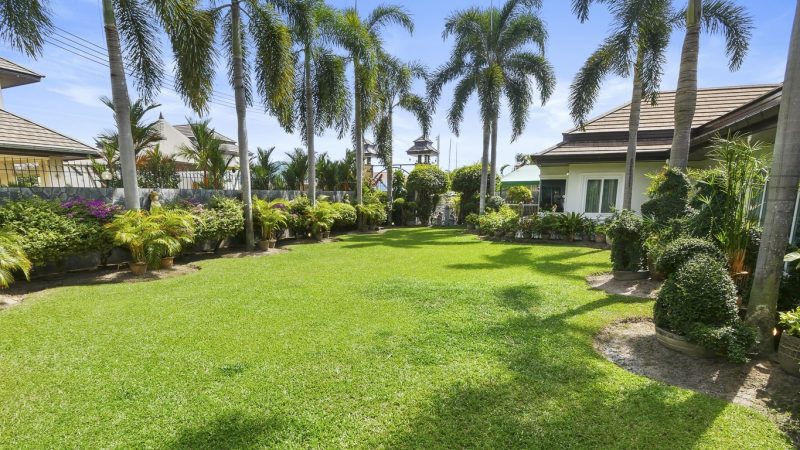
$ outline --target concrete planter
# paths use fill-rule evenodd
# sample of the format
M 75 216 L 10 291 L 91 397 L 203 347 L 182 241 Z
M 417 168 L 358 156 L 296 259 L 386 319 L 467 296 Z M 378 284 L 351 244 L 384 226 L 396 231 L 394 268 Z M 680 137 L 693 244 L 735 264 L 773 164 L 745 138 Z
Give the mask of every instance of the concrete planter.
M 650 275 L 650 271 L 613 271 L 613 278 L 618 281 L 631 281 L 648 279 Z
M 147 264 L 145 263 L 131 263 L 129 264 L 132 274 L 135 276 L 141 276 L 145 274 L 147 270 Z
M 259 240 L 257 244 L 259 249 L 262 251 L 268 251 L 270 247 L 269 245 L 269 241 L 267 240 Z
M 174 267 L 174 257 L 165 257 L 161 259 L 160 263 L 160 267 L 161 269 L 170 270 Z
M 656 333 L 657 341 L 666 347 L 670 349 L 687 355 L 699 357 L 708 358 L 715 356 L 716 354 L 696 344 L 691 342 L 686 338 L 658 327 L 656 325 Z
M 800 377 L 800 337 L 796 337 L 785 332 L 781 335 L 778 351 L 778 359 L 782 369 L 788 373 Z

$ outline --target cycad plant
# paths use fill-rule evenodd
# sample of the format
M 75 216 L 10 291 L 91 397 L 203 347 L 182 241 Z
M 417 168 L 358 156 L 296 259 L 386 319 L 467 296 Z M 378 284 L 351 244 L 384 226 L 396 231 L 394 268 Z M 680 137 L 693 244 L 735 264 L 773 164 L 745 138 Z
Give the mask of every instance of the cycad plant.
M 412 34 L 415 25 L 405 7 L 393 5 L 380 5 L 363 18 L 359 16 L 358 11 L 353 8 L 345 9 L 338 17 L 332 37 L 339 46 L 346 50 L 353 65 L 354 124 L 353 129 L 353 141 L 355 146 L 356 194 L 356 203 L 363 204 L 364 164 L 363 143 L 365 129 L 376 119 L 379 104 L 378 85 L 378 55 L 382 51 L 383 43 L 381 33 L 387 25 L 396 24 Z
M 665 61 L 665 53 L 669 42 L 671 23 L 674 14 L 671 10 L 670 0 L 603 0 L 609 7 L 614 23 L 611 34 L 587 60 L 572 82 L 569 103 L 571 117 L 582 129 L 589 113 L 595 105 L 603 79 L 610 74 L 626 77 L 632 75 L 632 91 L 630 107 L 624 191 L 623 196 L 623 209 L 631 209 L 638 133 L 642 102 L 656 104 Z M 590 0 L 573 0 L 573 8 L 582 21 L 587 19 Z
M 683 170 L 687 168 L 691 139 L 691 133 L 697 100 L 697 75 L 701 32 L 724 35 L 726 42 L 726 51 L 729 61 L 729 68 L 732 72 L 740 67 L 748 50 L 753 26 L 752 19 L 745 8 L 727 0 L 686 0 L 687 7 L 681 12 L 676 23 L 684 28 L 686 33 L 683 43 L 677 88 L 675 95 L 674 120 L 674 132 L 669 162 L 670 166 Z
M 428 88 L 430 102 L 435 105 L 445 84 L 457 80 L 452 104 L 448 113 L 448 121 L 454 133 L 458 134 L 466 104 L 473 93 L 477 93 L 483 127 L 483 149 L 480 209 L 484 213 L 486 194 L 493 195 L 496 187 L 492 184 L 487 185 L 487 180 L 494 180 L 496 175 L 497 127 L 502 97 L 507 98 L 512 126 L 512 142 L 521 134 L 527 124 L 528 112 L 533 102 L 534 91 L 538 90 L 542 105 L 548 100 L 555 88 L 555 77 L 553 68 L 544 56 L 547 34 L 546 27 L 535 12 L 542 4 L 537 0 L 509 0 L 500 8 L 481 9 L 476 7 L 456 12 L 447 19 L 442 37 L 455 37 L 454 48 L 449 61 L 440 67 L 431 77 Z
M 0 287 L 6 288 L 15 281 L 14 272 L 22 272 L 27 280 L 29 279 L 32 263 L 27 257 L 23 249 L 22 238 L 17 234 L 13 232 L 5 230 L 0 230 Z

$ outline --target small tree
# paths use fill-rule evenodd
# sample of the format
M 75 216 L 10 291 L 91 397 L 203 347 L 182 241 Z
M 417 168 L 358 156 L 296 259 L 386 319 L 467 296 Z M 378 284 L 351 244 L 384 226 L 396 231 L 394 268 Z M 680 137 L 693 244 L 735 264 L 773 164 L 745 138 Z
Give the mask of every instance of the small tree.
M 506 195 L 506 202 L 511 204 L 526 203 L 526 204 L 531 203 L 533 198 L 532 193 L 530 189 L 524 186 L 511 186 Z
M 409 175 L 406 186 L 410 193 L 413 192 L 417 203 L 417 216 L 423 225 L 428 225 L 434 208 L 439 200 L 439 196 L 448 190 L 448 178 L 446 173 L 436 166 L 430 165 L 417 165 L 413 171 Z

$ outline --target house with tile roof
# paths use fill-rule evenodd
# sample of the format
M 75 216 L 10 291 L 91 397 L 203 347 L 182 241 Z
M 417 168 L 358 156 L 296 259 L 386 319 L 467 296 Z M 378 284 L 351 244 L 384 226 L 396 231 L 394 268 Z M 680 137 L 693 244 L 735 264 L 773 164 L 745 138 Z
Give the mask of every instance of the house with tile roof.
M 196 167 L 192 163 L 179 155 L 182 147 L 191 147 L 196 141 L 190 124 L 173 125 L 166 120 L 162 114 L 156 124 L 157 131 L 160 135 L 161 139 L 155 143 L 163 154 L 174 157 L 178 166 L 179 170 L 192 170 Z M 231 166 L 238 166 L 238 146 L 234 140 L 215 131 L 215 137 L 222 142 L 221 149 L 227 158 L 232 158 Z
M 43 76 L 4 58 L 0 58 L 0 185 L 77 186 L 94 185 L 93 180 L 86 178 L 88 167 L 70 163 L 75 161 L 98 155 L 98 151 L 94 148 L 62 133 L 32 121 L 5 109 L 2 99 L 2 90 L 40 82 Z
M 563 133 L 562 142 L 531 156 L 540 169 L 541 189 L 541 206 L 546 209 L 554 207 L 559 211 L 578 212 L 593 216 L 602 216 L 621 206 L 628 137 L 628 119 L 630 107 L 628 103 L 589 121 L 583 129 L 576 128 Z M 726 87 L 698 90 L 697 111 L 693 122 L 690 166 L 700 168 L 708 166 L 707 152 L 713 136 L 737 133 L 750 134 L 763 141 L 774 142 L 781 91 L 781 84 Z M 645 192 L 650 182 L 648 175 L 658 172 L 668 161 L 673 133 L 674 92 L 661 92 L 656 105 L 642 104 L 633 189 L 632 210 L 638 210 L 646 199 Z

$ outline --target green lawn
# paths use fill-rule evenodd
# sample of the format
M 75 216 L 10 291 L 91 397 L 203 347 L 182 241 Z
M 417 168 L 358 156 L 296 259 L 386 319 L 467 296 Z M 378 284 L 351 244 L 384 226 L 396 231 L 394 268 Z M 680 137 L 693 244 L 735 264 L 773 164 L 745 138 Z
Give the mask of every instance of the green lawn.
M 62 288 L 33 296 L 22 305 L 0 312 L 0 446 L 6 448 L 203 448 L 565 448 L 786 448 L 789 443 L 768 419 L 748 409 L 628 373 L 602 358 L 592 349 L 592 336 L 604 325 L 618 318 L 651 314 L 651 301 L 612 296 L 586 288 L 584 275 L 609 268 L 607 251 L 544 244 L 535 246 L 482 242 L 457 230 L 394 230 L 382 235 L 352 235 L 335 244 L 293 246 L 291 253 L 269 257 L 203 261 L 201 271 L 187 276 L 146 283 Z

